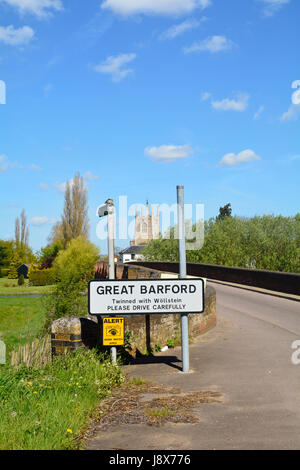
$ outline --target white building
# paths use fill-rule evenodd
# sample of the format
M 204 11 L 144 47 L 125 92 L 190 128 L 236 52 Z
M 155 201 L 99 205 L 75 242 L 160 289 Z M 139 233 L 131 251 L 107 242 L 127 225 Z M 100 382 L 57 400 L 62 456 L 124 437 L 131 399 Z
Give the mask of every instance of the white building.
M 133 261 L 143 261 L 144 259 L 144 255 L 143 257 L 142 252 L 145 247 L 145 245 L 133 245 L 123 250 L 119 253 L 121 263 L 125 263 Z

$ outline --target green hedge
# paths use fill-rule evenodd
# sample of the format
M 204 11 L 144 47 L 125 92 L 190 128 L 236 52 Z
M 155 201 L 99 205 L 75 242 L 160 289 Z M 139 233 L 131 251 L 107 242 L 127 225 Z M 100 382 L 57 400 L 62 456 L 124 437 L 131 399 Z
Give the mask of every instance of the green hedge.
M 10 269 L 8 268 L 0 268 L 0 278 L 3 277 L 7 277 Z
M 54 271 L 51 267 L 50 269 L 47 269 L 35 271 L 30 273 L 29 276 L 29 283 L 34 286 L 42 286 L 51 285 L 55 283 Z

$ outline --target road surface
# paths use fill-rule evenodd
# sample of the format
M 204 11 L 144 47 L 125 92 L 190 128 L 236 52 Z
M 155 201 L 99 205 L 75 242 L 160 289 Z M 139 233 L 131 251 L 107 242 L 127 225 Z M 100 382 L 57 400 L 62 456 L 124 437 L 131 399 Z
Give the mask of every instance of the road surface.
M 194 412 L 200 421 L 196 424 L 175 424 L 167 423 L 159 428 L 138 424 L 132 424 L 112 427 L 104 433 L 99 431 L 89 444 L 89 448 L 97 449 L 163 449 L 167 450 L 194 449 L 300 449 L 300 365 L 293 365 L 291 358 L 293 353 L 292 344 L 295 340 L 300 340 L 300 302 L 214 283 L 210 283 L 217 290 L 217 307 L 218 327 L 195 341 L 190 348 L 191 373 L 185 374 L 178 371 L 178 361 L 181 357 L 181 349 L 177 348 L 160 354 L 159 362 L 129 366 L 125 370 L 132 377 L 142 377 L 163 385 L 180 387 L 183 393 L 208 390 L 221 392 L 224 396 L 222 403 L 209 403 L 198 405 Z

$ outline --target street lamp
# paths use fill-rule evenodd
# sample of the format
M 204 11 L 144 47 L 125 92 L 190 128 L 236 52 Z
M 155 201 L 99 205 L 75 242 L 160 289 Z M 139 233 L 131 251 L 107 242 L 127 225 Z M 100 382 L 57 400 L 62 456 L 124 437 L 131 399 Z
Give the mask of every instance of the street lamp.
M 113 200 L 108 198 L 104 205 L 98 207 L 96 215 L 101 218 L 107 216 L 108 218 L 108 263 L 109 279 L 114 281 L 115 277 L 115 270 L 114 247 L 114 213 L 115 213 Z M 117 360 L 116 359 L 116 347 L 111 347 L 111 354 L 112 364 L 116 364 Z

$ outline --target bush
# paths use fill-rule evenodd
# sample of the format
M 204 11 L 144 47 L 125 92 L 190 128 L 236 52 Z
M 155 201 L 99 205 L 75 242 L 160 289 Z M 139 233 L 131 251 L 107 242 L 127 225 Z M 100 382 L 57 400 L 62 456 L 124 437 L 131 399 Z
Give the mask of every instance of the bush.
M 18 285 L 21 286 L 25 284 L 25 281 L 23 273 L 18 279 Z
M 37 270 L 31 270 L 29 274 L 29 283 L 34 286 L 43 286 L 50 285 L 54 284 L 55 280 L 55 277 L 53 268 L 49 268 L 51 269 Z
M 21 265 L 21 261 L 17 254 L 15 254 L 12 260 L 9 268 L 8 277 L 10 279 L 18 279 L 18 275 L 17 268 Z
M 59 282 L 65 281 L 75 283 L 82 282 L 87 288 L 87 282 L 94 276 L 96 263 L 99 258 L 99 249 L 92 243 L 82 236 L 72 240 L 68 244 L 66 250 L 60 251 L 53 264 L 56 279 Z
M 1 268 L 0 271 L 0 277 L 7 277 L 9 273 L 9 268 Z
M 82 236 L 71 240 L 64 251 L 60 251 L 53 264 L 54 276 L 56 283 L 55 288 L 51 296 L 46 299 L 46 304 L 47 314 L 46 327 L 49 327 L 54 320 L 65 316 L 85 316 L 87 313 L 87 299 L 85 295 L 88 286 L 88 282 L 94 277 L 95 269 L 95 264 L 99 257 L 99 252 L 98 248 Z

